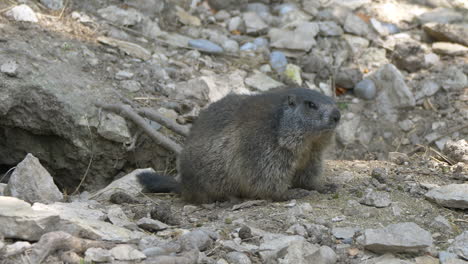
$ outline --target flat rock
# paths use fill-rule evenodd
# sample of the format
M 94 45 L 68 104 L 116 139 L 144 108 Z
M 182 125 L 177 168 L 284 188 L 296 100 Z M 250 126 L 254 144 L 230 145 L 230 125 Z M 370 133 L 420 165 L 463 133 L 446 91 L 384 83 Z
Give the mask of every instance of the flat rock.
M 333 227 L 331 231 L 334 237 L 338 238 L 339 239 L 352 239 L 357 231 L 358 229 L 359 228 L 347 227 Z
M 250 91 L 245 87 L 244 80 L 244 72 L 237 70 L 229 73 L 216 75 L 216 74 L 205 75 L 185 82 L 177 83 L 174 88 L 165 90 L 170 98 L 178 100 L 187 100 L 185 99 L 193 100 L 202 105 L 214 102 L 222 98 L 231 92 L 239 94 L 250 94 Z
M 366 261 L 366 263 L 371 264 L 414 264 L 413 262 L 400 259 L 391 254 L 387 253 L 388 254 L 385 254 L 376 258 L 371 259 Z
M 38 19 L 36 14 L 28 5 L 22 4 L 17 6 L 16 6 L 6 12 L 6 16 L 7 16 L 17 21 L 30 22 L 37 23 Z
M 160 221 L 154 219 L 146 218 L 142 218 L 138 220 L 136 224 L 140 227 L 146 230 L 153 232 L 161 231 L 166 229 L 170 227 L 166 224 Z
M 230 262 L 228 263 L 237 264 L 250 264 L 252 263 L 248 256 L 246 254 L 239 252 L 230 252 L 226 255 L 226 259 Z
M 85 261 L 100 262 L 112 262 L 112 256 L 109 250 L 104 249 L 100 248 L 88 248 L 85 253 Z
M 268 27 L 268 26 L 257 13 L 253 12 L 247 12 L 243 14 L 243 18 L 245 25 L 247 34 L 258 34 L 266 31 Z
M 416 224 L 411 222 L 406 222 L 404 223 L 392 224 L 380 229 L 366 229 L 363 233 L 363 244 L 365 248 L 372 251 L 381 253 L 390 252 L 412 252 L 425 249 L 432 246 L 433 244 L 431 233 L 423 229 Z
M 362 199 L 361 199 L 360 203 L 365 205 L 372 206 L 379 208 L 388 207 L 392 202 L 390 198 L 390 196 L 387 192 L 379 191 L 375 191 L 371 189 L 366 192 L 366 193 Z
M 436 42 L 432 44 L 432 49 L 435 53 L 443 55 L 460 56 L 467 54 L 468 54 L 468 47 L 458 44 L 446 42 Z
M 117 47 L 125 53 L 136 58 L 143 60 L 147 60 L 151 58 L 151 53 L 146 49 L 137 44 L 125 41 L 115 39 L 101 36 L 97 38 L 98 43 L 99 42 L 113 47 Z
M 333 264 L 337 262 L 338 257 L 334 251 L 330 247 L 326 246 L 321 246 L 318 250 L 311 254 L 310 253 L 310 251 L 306 253 L 309 254 L 306 258 L 307 262 L 305 263 L 324 264 Z M 291 262 L 291 264 L 296 263 L 298 262 Z
M 461 21 L 463 18 L 463 14 L 460 13 L 452 9 L 446 8 L 437 8 L 422 14 L 418 17 L 419 23 L 424 24 L 433 22 L 442 23 L 450 23 L 458 21 Z
M 451 184 L 432 189 L 425 194 L 426 198 L 440 205 L 446 207 L 453 208 L 468 209 L 468 184 Z
M 42 235 L 49 232 L 54 231 L 60 220 L 60 216 L 53 212 L 41 210 L 33 210 L 30 204 L 13 197 L 6 197 L 2 196 L 0 199 L 0 233 L 6 238 L 26 240 L 31 241 L 38 241 Z
M 448 155 L 449 157 L 457 162 L 462 162 L 466 164 L 468 164 L 468 141 L 464 139 L 461 139 L 457 141 L 451 141 L 453 140 L 448 141 L 445 146 L 444 153 Z
M 11 60 L 2 64 L 0 67 L 0 72 L 1 72 L 11 77 L 16 77 L 18 74 L 18 65 L 15 60 Z
M 63 196 L 57 187 L 48 171 L 43 167 L 38 159 L 30 153 L 26 155 L 25 159 L 18 164 L 11 175 L 7 188 L 6 193 L 10 195 L 31 203 L 38 202 L 47 203 L 51 203 L 62 200 Z
M 460 257 L 464 259 L 468 259 L 468 231 L 464 231 L 464 232 L 456 237 L 455 238 L 453 243 L 449 246 L 448 251 L 452 252 L 456 254 Z
M 432 37 L 439 41 L 448 42 L 452 42 L 460 44 L 468 47 L 468 26 L 461 24 L 446 24 L 432 23 L 428 23 L 423 26 L 424 31 Z
M 204 39 L 192 39 L 194 40 L 189 40 L 188 43 L 189 46 L 195 48 L 200 51 L 208 53 L 218 54 L 224 52 L 224 49 L 220 46 L 208 40 Z
M 349 13 L 346 18 L 344 25 L 344 30 L 345 32 L 360 36 L 365 37 L 369 34 L 370 30 L 370 29 L 367 23 L 362 20 L 361 18 L 356 15 L 352 13 Z
M 142 21 L 143 16 L 140 12 L 135 9 L 131 8 L 123 9 L 114 5 L 112 5 L 105 8 L 100 9 L 97 11 L 100 16 L 109 21 L 116 24 L 123 26 L 134 26 Z
M 293 30 L 286 29 L 272 28 L 269 30 L 268 35 L 270 39 L 270 46 L 274 48 L 281 48 L 295 50 L 308 51 L 316 44 L 315 37 L 319 31 L 319 27 L 318 23 L 312 22 L 304 22 L 299 25 Z
M 342 28 L 334 21 L 322 21 L 324 22 L 319 22 L 319 34 L 322 36 L 339 36 L 343 35 L 344 32 Z
M 98 134 L 105 138 L 116 142 L 123 143 L 130 142 L 131 138 L 131 135 L 125 119 L 119 115 L 111 113 L 105 113 L 100 116 L 100 122 L 97 130 Z
M 267 91 L 271 89 L 279 87 L 285 85 L 282 83 L 277 81 L 265 74 L 257 71 L 252 75 L 248 77 L 245 79 L 245 83 L 256 90 L 261 91 Z
M 309 256 L 311 255 L 319 250 L 317 246 L 310 243 L 304 240 L 295 241 L 290 244 L 285 248 L 278 254 L 284 254 L 284 257 L 279 259 L 279 263 L 285 263 L 289 264 L 298 263 L 318 263 L 310 260 L 317 258 Z
M 119 245 L 115 247 L 110 250 L 110 254 L 117 260 L 128 261 L 136 261 L 141 260 L 146 258 L 146 256 L 140 251 L 132 247 L 133 246 L 122 244 L 124 245 Z
M 109 201 L 112 194 L 117 193 L 123 191 L 129 195 L 134 197 L 141 193 L 143 186 L 141 186 L 136 177 L 137 174 L 147 171 L 154 172 L 154 170 L 150 169 L 137 169 L 119 179 L 114 181 L 104 188 L 98 191 L 93 195 L 93 199 L 100 201 Z
M 374 73 L 369 76 L 369 79 L 373 80 L 376 86 L 378 91 L 376 99 L 378 107 L 378 111 L 383 112 L 387 118 L 391 120 L 395 118 L 396 109 L 415 106 L 415 99 L 413 94 L 405 82 L 404 76 L 401 73 L 393 64 L 385 64 Z
M 107 216 L 110 222 L 115 225 L 117 226 L 126 228 L 131 230 L 135 230 L 137 229 L 137 225 L 131 221 L 130 220 L 120 206 L 116 205 L 112 205 L 107 211 Z

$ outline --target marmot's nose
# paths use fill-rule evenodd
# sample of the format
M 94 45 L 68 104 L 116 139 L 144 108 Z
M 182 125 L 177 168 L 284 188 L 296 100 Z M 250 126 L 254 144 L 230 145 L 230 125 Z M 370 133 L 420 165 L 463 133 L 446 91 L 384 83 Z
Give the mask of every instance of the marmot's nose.
M 340 111 L 337 109 L 333 109 L 329 117 L 329 123 L 333 125 L 337 125 L 341 117 Z

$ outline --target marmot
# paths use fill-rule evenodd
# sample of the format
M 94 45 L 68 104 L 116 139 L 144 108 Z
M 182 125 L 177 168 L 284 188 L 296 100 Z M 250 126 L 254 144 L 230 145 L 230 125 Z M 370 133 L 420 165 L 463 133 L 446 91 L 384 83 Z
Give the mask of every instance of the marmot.
M 318 189 L 323 185 L 320 179 L 322 168 L 322 153 L 330 143 L 340 118 L 340 113 L 333 99 L 310 89 L 298 87 L 287 87 L 274 91 L 252 95 L 230 94 L 202 110 L 193 124 L 177 163 L 181 183 L 168 176 L 146 173 L 138 175 L 139 182 L 150 192 L 180 192 L 184 200 L 191 203 L 207 203 L 226 200 L 231 198 L 266 199 L 277 201 L 288 199 L 286 194 L 289 188 Z

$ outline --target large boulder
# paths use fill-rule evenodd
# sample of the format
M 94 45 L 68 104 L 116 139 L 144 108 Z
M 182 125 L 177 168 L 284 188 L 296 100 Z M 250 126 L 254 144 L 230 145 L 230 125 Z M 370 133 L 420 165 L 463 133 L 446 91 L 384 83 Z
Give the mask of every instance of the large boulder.
M 99 111 L 94 105 L 96 101 L 111 103 L 119 103 L 112 86 L 98 75 L 83 71 L 83 67 L 90 67 L 88 52 L 99 47 L 74 43 L 69 39 L 63 40 L 68 46 L 75 45 L 73 50 L 58 47 L 52 52 L 47 34 L 38 34 L 33 46 L 20 37 L 9 38 L 9 35 L 16 34 L 15 29 L 7 26 L 3 29 L 2 36 L 9 40 L 1 44 L 2 49 L 9 51 L 0 53 L 0 62 L 16 61 L 18 69 L 15 77 L 0 73 L 0 165 L 11 167 L 22 161 L 26 153 L 30 153 L 39 159 L 42 165 L 49 171 L 60 188 L 68 188 L 70 194 L 80 182 L 85 174 L 86 178 L 82 186 L 97 189 L 104 186 L 127 165 L 134 168 L 139 155 L 154 162 L 145 166 L 163 169 L 171 153 L 154 144 L 146 148 L 152 150 L 140 155 L 128 151 L 122 142 L 123 136 L 128 135 L 128 122 L 121 118 L 112 118 L 113 122 L 106 122 L 99 119 L 108 118 L 108 113 Z M 121 122 L 117 126 L 114 122 Z

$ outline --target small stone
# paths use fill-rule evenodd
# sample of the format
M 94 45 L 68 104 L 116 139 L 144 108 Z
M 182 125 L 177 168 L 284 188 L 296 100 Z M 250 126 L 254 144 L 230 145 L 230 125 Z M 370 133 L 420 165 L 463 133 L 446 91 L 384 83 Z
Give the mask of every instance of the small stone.
M 229 263 L 236 264 L 249 264 L 253 263 L 251 261 L 246 254 L 239 252 L 229 252 L 226 256 L 226 257 L 229 262 Z
M 17 65 L 16 61 L 8 61 L 0 66 L 0 71 L 5 74 L 11 77 L 16 77 L 18 74 L 17 70 L 18 68 L 18 63 Z
M 260 65 L 259 71 L 263 73 L 268 73 L 272 72 L 272 69 L 270 65 L 269 64 L 265 64 L 261 66 Z
M 252 237 L 252 233 L 251 229 L 247 226 L 243 225 L 239 231 L 239 237 L 242 239 L 248 239 Z
M 129 92 L 138 92 L 141 88 L 141 86 L 139 82 L 134 80 L 122 80 L 120 83 L 121 88 L 124 89 Z
M 117 260 L 128 261 L 136 261 L 141 260 L 146 258 L 146 256 L 140 251 L 136 249 L 129 245 L 123 244 L 115 247 L 110 250 L 110 254 Z
M 357 83 L 353 90 L 355 95 L 360 98 L 367 100 L 371 100 L 375 98 L 377 93 L 376 88 L 376 87 L 373 81 L 369 79 L 363 79 L 363 80 Z
M 182 8 L 178 6 L 176 6 L 176 14 L 180 22 L 185 25 L 197 26 L 201 26 L 201 20 L 197 17 L 190 14 Z
M 392 224 L 384 228 L 378 229 L 364 229 L 362 242 L 365 248 L 372 251 L 381 253 L 390 252 L 412 252 L 425 249 L 432 246 L 433 242 L 431 234 L 414 223 L 411 222 Z
M 434 38 L 439 41 L 451 42 L 460 44 L 468 47 L 468 26 L 461 24 L 448 24 L 428 23 L 423 26 L 424 31 Z
M 58 10 L 63 8 L 64 6 L 64 1 L 62 0 L 40 0 L 41 3 L 48 8 L 54 10 Z
M 224 10 L 221 10 L 215 14 L 215 17 L 217 21 L 224 21 L 228 20 L 231 16 L 230 16 L 229 12 L 228 12 Z
M 13 256 L 19 254 L 21 254 L 32 247 L 32 245 L 28 242 L 23 241 L 19 241 L 7 246 L 6 245 L 4 256 L 7 257 Z
M 253 35 L 259 34 L 266 31 L 268 28 L 268 26 L 257 13 L 253 12 L 247 12 L 243 14 L 243 18 L 245 25 L 247 34 L 255 34 Z
M 28 6 L 24 4 L 23 4 L 16 6 L 11 9 L 5 13 L 7 16 L 12 18 L 17 21 L 30 22 L 37 23 L 38 19 L 34 11 Z
M 459 260 L 457 256 L 457 255 L 451 252 L 444 251 L 440 251 L 439 254 L 439 259 L 441 264 L 464 264 L 457 261 Z
M 189 40 L 188 44 L 190 47 L 198 49 L 198 50 L 203 52 L 217 54 L 222 53 L 224 52 L 223 48 L 216 44 L 208 40 L 204 39 L 192 39 L 194 40 Z
M 444 24 L 448 24 L 453 22 L 462 20 L 463 19 L 463 15 L 457 12 L 452 9 L 444 8 L 438 8 L 422 14 L 418 17 L 418 19 L 422 25 L 423 24 L 434 22 Z
M 388 175 L 386 169 L 384 168 L 374 168 L 371 173 L 372 178 L 375 178 L 378 182 L 383 184 L 387 182 Z
M 446 42 L 436 42 L 432 44 L 432 49 L 435 53 L 443 55 L 457 56 L 461 56 L 467 54 L 468 54 L 468 47 L 458 44 Z
M 405 120 L 398 122 L 398 124 L 402 130 L 406 132 L 410 131 L 414 127 L 414 123 L 410 120 L 409 119 L 405 119 Z
M 216 234 L 201 229 L 197 229 L 183 235 L 179 238 L 179 242 L 183 250 L 187 250 L 197 249 L 201 251 L 203 251 L 210 247 L 213 243 L 213 239 L 215 239 Z
M 245 31 L 245 26 L 244 22 L 241 17 L 236 16 L 236 17 L 231 18 L 228 23 L 228 29 L 230 32 L 237 31 L 241 31 L 241 32 Z
M 404 164 L 404 163 L 409 161 L 409 157 L 405 153 L 393 152 L 389 152 L 388 155 L 388 159 L 389 161 L 394 163 L 398 165 L 400 165 Z
M 440 205 L 446 207 L 453 208 L 468 209 L 468 184 L 451 184 L 432 189 L 425 194 L 426 198 Z
M 369 27 L 366 22 L 364 22 L 361 18 L 356 15 L 352 13 L 349 13 L 346 18 L 344 25 L 344 30 L 348 33 L 349 33 L 360 36 L 365 37 L 369 34 L 370 30 Z
M 140 12 L 133 8 L 124 9 L 114 5 L 113 5 L 97 10 L 98 14 L 105 19 L 119 25 L 124 26 L 134 26 L 141 22 L 144 16 Z
M 284 85 L 282 83 L 275 80 L 263 73 L 257 71 L 252 75 L 250 76 L 245 79 L 245 83 L 255 89 L 261 91 L 267 91 L 271 89 L 279 87 Z
M 285 232 L 292 235 L 299 235 L 305 237 L 307 237 L 307 231 L 305 227 L 303 225 L 299 224 L 294 224 Z
M 63 200 L 63 195 L 55 184 L 52 177 L 47 170 L 43 167 L 38 159 L 30 153 L 28 153 L 23 161 L 20 162 L 12 173 L 8 183 L 6 193 L 10 196 L 16 197 L 31 203 L 39 202 L 44 203 L 51 203 Z
M 460 258 L 467 259 L 468 255 L 468 231 L 465 231 L 456 237 L 455 237 L 454 241 L 447 250 L 460 256 Z
M 439 264 L 439 260 L 433 257 L 429 256 L 420 256 L 415 258 L 415 264 Z
M 338 258 L 335 252 L 330 247 L 326 246 L 321 246 L 319 250 L 316 251 L 312 254 L 306 257 L 306 258 L 309 262 L 307 263 L 322 264 L 332 264 L 336 263 Z
M 270 55 L 270 64 L 271 66 L 276 72 L 281 73 L 285 71 L 287 66 L 288 62 L 284 53 L 279 51 L 273 51 Z
M 285 49 L 297 50 L 304 51 L 308 51 L 316 44 L 315 37 L 319 33 L 319 28 L 318 23 L 314 22 L 304 22 L 299 25 L 293 30 L 275 28 L 271 28 L 268 33 L 270 40 L 270 46 L 274 48 Z
M 334 229 L 333 227 L 331 231 L 333 235 L 334 236 L 339 239 L 352 239 L 358 229 L 357 228 L 347 227 L 335 227 Z
M 164 230 L 170 227 L 166 224 L 160 221 L 154 219 L 148 218 L 145 217 L 138 220 L 136 224 L 141 228 L 142 228 L 151 232 L 156 232 Z
M 337 74 L 336 79 L 336 84 L 341 87 L 349 89 L 351 89 L 357 85 L 362 79 L 363 75 L 360 70 L 356 67 L 342 67 Z
M 468 141 L 464 139 L 460 139 L 462 140 L 455 141 L 449 140 L 446 144 L 444 153 L 446 154 L 452 159 L 457 162 L 462 162 L 466 164 L 468 164 Z
M 302 85 L 301 70 L 302 69 L 298 66 L 293 64 L 287 64 L 284 72 L 284 76 L 290 81 L 300 86 Z
M 101 115 L 100 123 L 97 129 L 97 133 L 104 138 L 113 141 L 121 143 L 129 142 L 131 138 L 130 131 L 124 118 L 118 115 L 110 113 L 105 114 Z
M 433 53 L 429 53 L 424 55 L 424 63 L 426 67 L 430 67 L 436 65 L 440 62 L 440 58 L 437 54 Z
M 113 259 L 112 258 L 111 254 L 108 250 L 101 248 L 88 248 L 85 253 L 85 261 L 91 262 L 112 262 Z
M 324 22 L 319 22 L 319 35 L 324 36 L 340 36 L 344 34 L 343 30 L 336 22 L 332 21 L 322 21 Z
M 443 231 L 447 231 L 451 232 L 452 231 L 452 227 L 449 221 L 444 217 L 440 215 L 436 217 L 435 217 L 434 221 L 431 224 L 431 226 Z
M 229 39 L 225 41 L 224 41 L 222 45 L 222 47 L 226 52 L 233 53 L 237 53 L 239 50 L 239 45 L 236 41 Z
M 131 79 L 134 75 L 133 73 L 127 71 L 121 70 L 117 72 L 115 76 L 116 79 L 119 80 Z
M 379 208 L 388 207 L 391 203 L 390 195 L 389 194 L 385 192 L 375 191 L 371 189 L 368 189 L 364 197 L 360 200 L 360 203 L 365 205 L 372 206 Z

